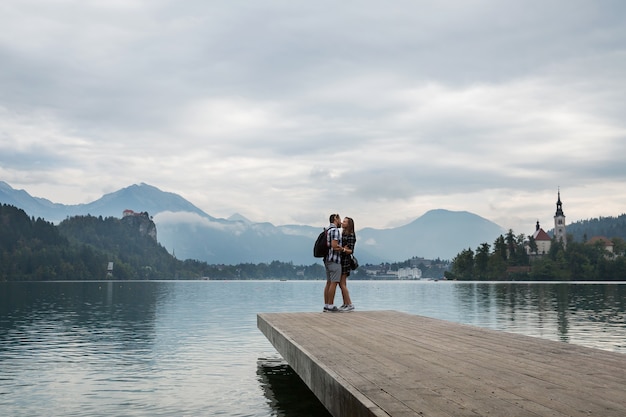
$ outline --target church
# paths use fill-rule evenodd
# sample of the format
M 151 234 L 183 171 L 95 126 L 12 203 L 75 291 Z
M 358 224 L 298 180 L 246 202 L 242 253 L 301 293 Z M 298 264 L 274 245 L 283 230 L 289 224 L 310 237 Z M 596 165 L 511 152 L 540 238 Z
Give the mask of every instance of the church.
M 538 256 L 542 256 L 548 253 L 551 247 L 552 239 L 540 226 L 539 220 L 537 221 L 535 231 L 532 236 L 537 248 L 531 248 L 530 242 L 527 242 L 526 248 L 528 255 Z M 556 204 L 556 212 L 554 218 L 554 236 L 556 240 L 562 243 L 564 250 L 566 247 L 567 242 L 566 233 L 565 216 L 562 207 L 562 203 L 560 197 L 560 189 L 558 192 L 558 198 Z

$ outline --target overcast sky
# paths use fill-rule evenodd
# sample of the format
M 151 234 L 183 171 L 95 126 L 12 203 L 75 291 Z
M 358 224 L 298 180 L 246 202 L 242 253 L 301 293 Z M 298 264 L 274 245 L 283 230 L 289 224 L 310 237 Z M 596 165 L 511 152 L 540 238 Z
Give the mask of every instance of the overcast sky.
M 552 228 L 559 186 L 567 222 L 626 213 L 626 3 L 622 0 L 347 1 L 71 0 L 2 0 L 0 12 L 0 179 L 32 195 L 65 204 L 88 203 L 107 193 L 142 182 L 182 196 L 212 216 L 227 217 L 237 212 L 254 221 L 324 226 L 331 211 L 354 217 L 357 228 L 404 225 L 432 209 L 466 210 L 520 233 L 531 234 L 538 219 L 546 230 Z

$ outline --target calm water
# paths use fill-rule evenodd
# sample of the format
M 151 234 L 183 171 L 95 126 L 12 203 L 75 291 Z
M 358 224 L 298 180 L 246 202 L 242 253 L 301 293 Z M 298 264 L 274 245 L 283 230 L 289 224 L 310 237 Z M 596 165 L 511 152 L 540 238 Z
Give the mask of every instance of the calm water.
M 325 410 L 280 357 L 256 327 L 256 313 L 261 312 L 298 311 L 320 311 L 324 282 L 286 281 L 196 282 L 110 282 L 0 283 L 0 414 L 6 416 L 328 416 Z M 358 310 L 390 309 L 608 350 L 626 353 L 626 284 L 578 284 L 411 282 L 350 282 L 351 294 Z

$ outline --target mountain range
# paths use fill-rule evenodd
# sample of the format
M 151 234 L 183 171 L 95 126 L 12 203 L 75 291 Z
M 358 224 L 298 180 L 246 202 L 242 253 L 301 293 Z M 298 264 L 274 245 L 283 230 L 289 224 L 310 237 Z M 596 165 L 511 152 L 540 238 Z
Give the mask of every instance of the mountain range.
M 313 257 L 312 248 L 316 237 L 326 224 L 317 227 L 302 225 L 274 225 L 267 222 L 255 223 L 236 213 L 227 219 L 212 217 L 177 194 L 162 191 L 155 187 L 144 183 L 133 185 L 105 195 L 99 199 L 88 204 L 66 205 L 33 196 L 23 190 L 16 190 L 5 182 L 0 181 L 0 203 L 13 205 L 24 210 L 30 216 L 57 223 L 69 217 L 80 215 L 87 215 L 107 217 L 121 217 L 124 210 L 128 209 L 138 212 L 148 212 L 157 226 L 157 241 L 179 259 L 194 259 L 212 264 L 267 263 L 274 261 L 292 262 L 296 265 L 308 265 L 321 261 Z M 365 228 L 357 231 L 357 245 L 355 253 L 361 264 L 402 261 L 414 257 L 430 259 L 451 259 L 464 249 L 475 248 L 484 242 L 493 242 L 505 230 L 496 224 L 475 214 L 464 211 L 454 211 L 435 209 L 426 213 L 412 222 L 403 226 L 385 229 Z

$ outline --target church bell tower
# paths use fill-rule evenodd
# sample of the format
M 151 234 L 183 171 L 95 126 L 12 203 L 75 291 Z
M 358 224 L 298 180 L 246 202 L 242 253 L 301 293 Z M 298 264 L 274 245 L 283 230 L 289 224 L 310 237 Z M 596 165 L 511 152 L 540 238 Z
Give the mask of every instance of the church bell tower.
M 562 209 L 562 203 L 560 199 L 560 188 L 558 194 L 558 199 L 556 205 L 556 212 L 554 218 L 554 235 L 557 241 L 560 241 L 565 249 L 567 240 L 566 235 L 565 216 Z

